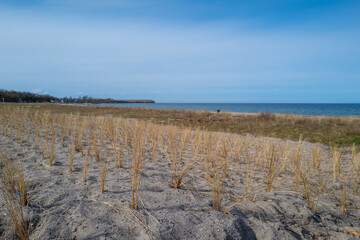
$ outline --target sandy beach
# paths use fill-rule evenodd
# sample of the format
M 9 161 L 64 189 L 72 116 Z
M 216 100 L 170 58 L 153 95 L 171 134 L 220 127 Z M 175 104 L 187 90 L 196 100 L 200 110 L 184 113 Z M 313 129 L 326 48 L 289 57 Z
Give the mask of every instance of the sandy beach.
M 359 201 L 358 192 L 354 193 L 354 184 L 359 155 L 350 148 L 332 149 L 328 146 L 296 141 L 222 133 L 214 133 L 111 117 L 82 117 L 75 115 L 40 115 L 36 118 L 29 113 L 23 119 L 22 124 L 31 124 L 28 147 L 25 132 L 21 141 L 16 131 L 16 119 L 13 123 L 14 129 L 9 126 L 7 136 L 1 135 L 0 147 L 2 155 L 14 163 L 20 160 L 24 167 L 28 204 L 22 208 L 30 239 L 355 239 L 360 230 L 358 205 Z M 144 143 L 141 159 L 140 180 L 137 199 L 138 211 L 132 208 L 132 178 L 134 174 L 136 133 L 140 128 Z M 0 235 L 3 239 L 17 239 L 6 211 L 2 209 Z M 37 153 L 35 153 L 36 125 L 42 117 L 50 119 L 51 124 L 43 123 L 39 136 Z M 69 168 L 73 143 L 76 137 L 71 134 L 80 134 L 81 147 L 74 152 L 71 174 Z M 334 153 L 341 152 L 341 170 L 334 181 Z M 101 147 L 98 161 L 92 142 L 91 131 L 98 131 L 96 143 Z M 100 190 L 102 170 L 105 163 L 107 171 L 103 194 Z M 53 155 L 51 152 L 51 125 L 56 129 Z M 178 189 L 172 185 L 186 167 Z M 69 128 L 65 137 L 61 136 L 61 121 Z M 216 192 L 220 203 L 220 208 L 214 207 Z M 84 160 L 87 164 L 86 182 L 84 182 Z M 110 134 L 112 127 L 115 131 L 116 141 Z M 301 164 L 299 178 L 297 171 L 297 161 Z M 45 140 L 47 145 L 45 156 L 43 152 Z M 50 167 L 49 161 L 51 153 L 53 161 Z M 121 168 L 118 163 L 120 153 Z M 50 134 L 46 141 L 45 134 Z

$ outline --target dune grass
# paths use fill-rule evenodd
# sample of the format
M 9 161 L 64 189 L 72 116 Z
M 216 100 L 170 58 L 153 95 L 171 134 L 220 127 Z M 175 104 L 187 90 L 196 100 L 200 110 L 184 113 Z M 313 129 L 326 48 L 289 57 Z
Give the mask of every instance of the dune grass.
M 261 113 L 257 114 L 230 113 L 224 112 L 218 113 L 206 111 L 173 110 L 159 109 L 133 108 L 107 107 L 52 104 L 40 103 L 42 104 L 5 104 L 7 105 L 31 108 L 42 111 L 49 111 L 53 113 L 78 113 L 82 115 L 89 115 L 102 116 L 106 115 L 119 116 L 126 118 L 133 118 L 147 120 L 180 126 L 190 127 L 194 129 L 199 128 L 210 131 L 218 131 L 242 134 L 248 133 L 255 135 L 298 140 L 301 133 L 305 141 L 314 142 L 320 142 L 329 145 L 335 144 L 341 146 L 360 145 L 360 117 L 343 117 L 307 116 L 284 114 Z
M 2 204 L 3 205 L 11 221 L 15 234 L 22 240 L 29 240 L 29 233 L 28 226 L 23 214 L 22 205 L 26 205 L 28 201 L 27 198 L 27 194 L 25 184 L 24 169 L 22 164 L 16 164 L 6 156 L 0 156 L 0 162 L 3 167 L 3 171 L 0 174 L 0 181 L 1 179 L 0 188 Z M 17 192 L 20 196 L 20 199 L 17 198 Z
M 359 118 L 345 118 L 309 117 L 288 115 L 211 113 L 207 112 L 159 110 L 137 109 L 126 109 L 131 112 L 159 114 L 153 121 L 143 121 L 143 119 L 128 119 L 112 117 L 125 109 L 55 105 L 30 105 L 34 107 L 38 106 L 41 111 L 23 112 L 19 105 L 0 105 L 1 126 L 3 135 L 21 146 L 21 133 L 31 126 L 29 145 L 43 143 L 46 150 L 42 153 L 45 157 L 48 138 L 52 141 L 50 156 L 54 156 L 56 142 L 64 146 L 69 158 L 69 174 L 73 173 L 73 165 L 79 154 L 75 154 L 76 150 L 85 154 L 83 177 L 84 183 L 91 158 L 99 164 L 100 192 L 104 192 L 108 167 L 117 166 L 116 171 L 128 169 L 131 180 L 131 208 L 140 209 L 138 200 L 139 196 L 141 175 L 145 164 L 151 164 L 156 168 L 157 162 L 156 157 L 161 156 L 169 162 L 169 182 L 171 187 L 177 189 L 186 184 L 187 174 L 197 170 L 196 175 L 205 179 L 212 196 L 213 208 L 220 211 L 224 208 L 223 199 L 231 199 L 235 204 L 239 199 L 248 198 L 254 201 L 257 193 L 253 192 L 256 187 L 264 193 L 275 192 L 282 188 L 306 199 L 309 208 L 316 213 L 319 195 L 325 196 L 333 193 L 329 191 L 323 195 L 331 182 L 344 186 L 338 191 L 340 212 L 344 214 L 349 211 L 348 202 L 356 197 L 360 173 L 360 156 L 355 142 L 351 142 L 349 153 L 344 153 L 340 145 L 333 145 L 327 156 L 322 156 L 327 147 L 320 144 L 314 144 L 310 150 L 306 149 L 306 134 L 310 134 L 306 128 L 318 124 L 327 125 L 329 129 L 333 127 L 342 130 L 353 127 L 353 131 L 358 131 Z M 254 138 L 249 135 L 230 135 L 223 132 L 204 131 L 196 124 L 186 127 L 189 119 L 205 121 L 203 129 L 207 129 L 216 125 L 218 121 L 226 123 L 236 120 L 239 125 L 252 122 L 264 128 L 274 122 L 290 124 L 295 128 L 301 126 L 305 129 L 295 142 L 264 138 Z M 243 177 L 243 194 L 230 197 L 227 188 L 229 181 L 234 177 Z M 6 178 L 9 193 L 16 192 L 16 182 L 12 172 L 7 167 L 3 169 L 10 177 Z M 172 114 L 174 120 L 159 123 L 162 114 Z M 18 173 L 19 183 L 23 181 L 23 176 Z M 123 160 L 126 167 L 120 169 Z M 50 106 L 55 106 L 52 110 L 46 109 Z M 121 153 L 128 158 L 121 159 Z M 331 143 L 337 140 L 334 135 Z M 306 156 L 305 150 L 311 151 Z M 232 205 L 224 211 L 228 212 Z M 62 141 L 55 141 L 56 137 Z

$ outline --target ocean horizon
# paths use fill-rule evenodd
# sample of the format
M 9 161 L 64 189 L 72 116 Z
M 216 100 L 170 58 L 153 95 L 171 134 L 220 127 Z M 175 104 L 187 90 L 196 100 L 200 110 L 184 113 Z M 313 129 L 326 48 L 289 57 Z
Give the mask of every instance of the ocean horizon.
M 139 108 L 167 109 L 190 110 L 198 110 L 215 111 L 219 110 L 222 112 L 253 113 L 267 112 L 281 114 L 290 114 L 316 116 L 360 116 L 360 103 L 112 103 L 110 104 L 96 104 L 94 105 L 101 106 L 130 107 Z

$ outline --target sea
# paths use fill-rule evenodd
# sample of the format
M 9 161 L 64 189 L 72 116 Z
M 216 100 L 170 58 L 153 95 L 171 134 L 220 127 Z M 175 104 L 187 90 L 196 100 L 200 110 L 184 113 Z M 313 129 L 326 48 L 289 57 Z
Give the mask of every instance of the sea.
M 360 116 L 360 104 L 322 104 L 282 103 L 113 103 L 111 104 L 96 104 L 100 106 L 127 107 L 132 108 L 140 107 L 142 108 L 165 109 L 174 109 L 197 110 L 217 111 L 226 112 L 251 113 L 267 112 L 271 113 L 304 115 L 315 116 Z

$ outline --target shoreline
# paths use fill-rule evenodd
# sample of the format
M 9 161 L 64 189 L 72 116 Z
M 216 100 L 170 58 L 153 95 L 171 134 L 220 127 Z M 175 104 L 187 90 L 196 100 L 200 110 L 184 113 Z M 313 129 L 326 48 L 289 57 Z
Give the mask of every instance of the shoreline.
M 221 113 L 235 115 L 237 114 L 242 115 L 250 115 L 265 114 L 282 115 L 289 116 L 310 117 L 325 117 L 334 118 L 338 117 L 343 118 L 360 118 L 360 115 L 308 115 L 304 114 L 288 113 L 266 112 L 267 111 L 253 112 L 242 112 L 226 111 L 222 111 L 220 108 L 220 112 L 217 112 L 217 110 L 212 110 L 192 109 L 170 108 L 153 108 L 149 107 L 133 106 L 124 106 L 104 105 L 107 104 L 113 104 L 111 103 L 104 103 L 100 104 L 94 103 L 58 103 L 56 104 L 67 105 L 88 106 L 101 107 L 105 107 L 126 108 L 130 108 L 141 109 L 143 108 L 151 110 L 178 111 L 182 111 L 207 112 L 214 113 L 216 114 Z M 354 105 L 359 105 L 360 107 L 360 104 L 354 103 Z M 164 104 L 162 103 L 155 103 L 158 104 Z
M 172 110 L 205 111 L 216 112 L 218 109 L 220 112 L 247 113 L 266 113 L 268 112 L 276 114 L 288 114 L 310 116 L 329 116 L 338 117 L 356 116 L 360 117 L 360 104 L 355 103 L 349 104 L 344 104 L 340 103 L 334 104 L 314 104 L 306 103 L 308 104 L 289 103 L 291 104 L 283 103 L 279 104 L 245 103 L 187 103 L 158 103 L 141 106 L 136 103 L 133 104 L 131 103 L 126 106 L 118 105 L 110 103 L 106 103 L 102 104 L 98 104 L 98 106 L 123 107 L 145 108 L 156 109 Z M 329 110 L 324 111 L 323 106 L 356 106 L 353 113 L 350 113 L 350 110 L 346 109 L 342 110 L 335 110 L 339 113 L 330 113 Z M 302 108 L 298 109 L 293 109 L 288 106 L 322 106 L 318 109 L 307 109 L 307 107 Z M 239 110 L 234 110 L 234 108 L 241 108 L 245 109 L 249 108 L 253 108 L 253 111 Z M 317 110 L 320 113 L 316 113 Z

